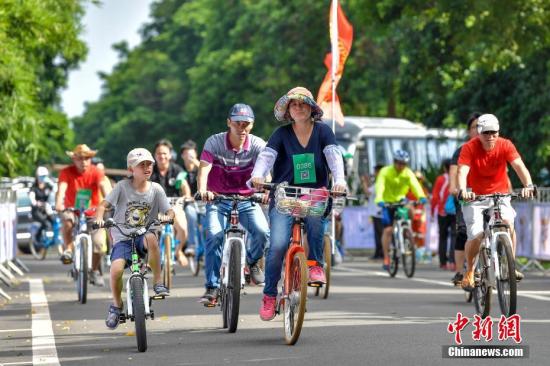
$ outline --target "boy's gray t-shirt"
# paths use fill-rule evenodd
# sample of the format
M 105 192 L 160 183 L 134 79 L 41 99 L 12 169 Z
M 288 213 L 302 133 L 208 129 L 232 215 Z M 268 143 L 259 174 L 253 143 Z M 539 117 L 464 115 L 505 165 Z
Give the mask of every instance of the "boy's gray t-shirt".
M 132 179 L 125 179 L 115 185 L 113 189 L 107 196 L 105 200 L 111 204 L 114 208 L 113 218 L 116 223 L 126 223 L 129 227 L 145 226 L 156 218 L 159 213 L 164 213 L 170 208 L 170 204 L 162 187 L 157 183 L 152 182 L 149 190 L 142 193 L 136 191 L 132 185 Z M 111 235 L 115 244 L 121 241 L 130 240 L 120 233 L 116 228 L 111 228 Z

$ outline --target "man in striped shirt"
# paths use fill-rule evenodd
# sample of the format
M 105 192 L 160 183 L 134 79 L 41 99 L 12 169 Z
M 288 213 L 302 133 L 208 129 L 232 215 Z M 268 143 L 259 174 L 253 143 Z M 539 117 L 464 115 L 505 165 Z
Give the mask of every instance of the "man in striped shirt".
M 250 133 L 254 122 L 254 113 L 249 105 L 238 103 L 231 108 L 227 121 L 228 131 L 210 136 L 205 143 L 200 159 L 200 165 L 198 177 L 198 192 L 203 200 L 213 201 L 215 193 L 224 194 L 230 194 L 251 195 L 254 191 L 245 184 L 251 177 L 251 173 L 258 156 L 266 144 L 264 140 Z M 201 301 L 207 304 L 215 303 L 218 296 L 219 280 L 219 270 L 221 265 L 222 247 L 224 236 L 224 230 L 227 224 L 227 217 L 231 210 L 231 201 L 221 201 L 215 204 L 209 203 L 207 207 L 206 217 L 207 221 L 207 238 L 205 248 L 205 283 L 206 291 Z M 238 206 L 240 222 L 248 232 L 251 238 L 251 245 L 246 255 L 252 281 L 258 284 L 264 284 L 264 275 L 257 263 L 263 255 L 264 249 L 269 239 L 269 226 L 260 206 L 249 202 L 240 202 Z

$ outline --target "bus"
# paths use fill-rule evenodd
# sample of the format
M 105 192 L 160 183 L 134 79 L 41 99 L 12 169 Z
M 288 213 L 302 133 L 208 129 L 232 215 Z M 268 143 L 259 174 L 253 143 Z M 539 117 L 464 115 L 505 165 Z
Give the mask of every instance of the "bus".
M 346 162 L 352 191 L 356 192 L 362 175 L 373 175 L 375 165 L 388 165 L 392 163 L 393 152 L 398 149 L 406 150 L 410 155 L 410 167 L 414 170 L 421 170 L 439 166 L 445 158 L 451 158 L 454 151 L 466 139 L 466 131 L 462 129 L 444 129 L 428 128 L 421 124 L 398 118 L 348 116 L 344 118 L 344 126 L 336 125 L 335 135 L 338 143 L 348 155 L 353 157 Z M 332 122 L 328 119 L 322 121 L 332 127 Z

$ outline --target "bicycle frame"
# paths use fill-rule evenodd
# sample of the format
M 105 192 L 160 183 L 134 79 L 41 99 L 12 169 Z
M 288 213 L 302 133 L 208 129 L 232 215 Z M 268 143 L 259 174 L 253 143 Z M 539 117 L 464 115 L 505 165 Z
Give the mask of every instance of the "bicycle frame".
M 512 242 L 510 234 L 510 226 L 502 221 L 500 205 L 503 197 L 498 195 L 493 197 L 493 204 L 491 218 L 484 231 L 484 236 L 479 249 L 489 250 L 490 254 L 489 258 L 491 262 L 490 264 L 489 277 L 489 282 L 491 286 L 496 288 L 496 280 L 500 279 L 500 262 L 498 258 L 497 245 L 500 237 L 506 237 L 510 243 Z M 478 255 L 474 264 L 477 265 L 479 255 Z M 498 231 L 498 229 L 505 229 L 505 231 Z
M 177 246 L 177 245 L 172 225 L 170 224 L 165 224 L 161 233 L 161 235 L 159 239 L 159 250 L 161 254 L 160 258 L 161 260 L 161 265 L 164 265 L 164 255 L 161 253 L 164 253 L 165 248 L 164 247 L 164 240 L 167 235 L 171 238 L 171 247 L 172 261 L 175 261 L 175 250 Z
M 292 232 L 292 237 L 290 245 L 286 252 L 285 257 L 285 272 L 283 292 L 283 297 L 288 299 L 289 290 L 291 286 L 290 282 L 291 261 L 297 253 L 301 252 L 305 254 L 305 250 L 303 246 L 304 224 L 304 219 L 297 217 L 293 217 Z

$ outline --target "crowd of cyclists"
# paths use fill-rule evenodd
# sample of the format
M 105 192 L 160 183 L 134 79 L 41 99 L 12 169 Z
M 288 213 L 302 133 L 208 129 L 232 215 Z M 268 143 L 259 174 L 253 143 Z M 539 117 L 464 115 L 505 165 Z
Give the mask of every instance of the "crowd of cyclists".
M 114 185 L 105 175 L 94 150 L 82 143 L 67 153 L 73 163 L 60 171 L 54 208 L 61 217 L 64 248 L 61 261 L 67 265 L 73 260 L 75 213 L 71 208 L 90 210 L 89 217 L 101 228 L 92 231 L 93 257 L 90 283 L 103 287 L 102 257 L 110 251 L 110 284 L 113 300 L 108 309 L 106 324 L 110 329 L 116 328 L 123 308 L 121 296 L 123 271 L 131 262 L 129 241 L 112 231 L 108 234 L 103 227 L 106 216 L 130 226 L 145 226 L 155 219 L 164 220 L 172 219 L 177 241 L 176 259 L 181 266 L 186 266 L 189 257 L 194 255 L 198 242 L 198 213 L 195 205 L 187 204 L 195 199 L 206 200 L 204 294 L 199 301 L 206 305 L 215 304 L 219 292 L 223 236 L 231 203 L 215 199 L 217 194 L 246 196 L 263 191 L 267 212 L 261 205 L 248 201 L 238 203 L 239 221 L 249 235 L 245 261 L 253 284 L 264 286 L 259 312 L 260 318 L 265 321 L 274 319 L 283 258 L 291 236 L 292 216 L 278 211 L 274 204 L 273 194 L 262 190 L 264 182 L 280 183 L 287 182 L 293 186 L 347 192 L 343 158 L 332 130 L 320 121 L 323 113 L 307 88 L 297 87 L 288 91 L 275 103 L 274 116 L 281 124 L 266 141 L 251 133 L 255 123 L 254 111 L 248 104 L 238 103 L 230 108 L 226 121 L 220 121 L 220 132 L 209 137 L 200 151 L 196 143 L 190 140 L 182 144 L 179 151 L 184 166 L 177 165 L 173 146 L 169 140 L 157 141 L 152 152 L 140 147 L 132 149 L 127 156 L 128 177 Z M 483 211 L 491 207 L 491 200 L 475 201 L 477 195 L 510 192 L 511 188 L 507 173 L 507 164 L 511 165 L 523 184 L 522 197 L 532 197 L 535 189 L 528 171 L 512 142 L 499 136 L 500 122 L 495 115 L 474 113 L 467 121 L 469 140 L 457 150 L 451 160 L 444 162 L 444 171 L 436 181 L 431 199 L 432 216 L 437 218 L 440 229 L 439 256 L 441 268 L 456 271 L 452 282 L 470 292 L 474 287 L 474 263 L 483 233 Z M 408 151 L 398 150 L 394 152 L 392 164 L 378 169 L 369 199 L 380 211 L 380 246 L 384 270 L 389 266 L 388 250 L 392 236 L 392 222 L 394 215 L 390 204 L 403 203 L 408 197 L 422 205 L 427 205 L 428 196 L 418 177 L 408 165 L 410 158 Z M 328 221 L 329 208 L 324 216 L 305 218 L 308 248 L 308 284 L 313 286 L 325 284 L 323 237 Z M 153 289 L 156 295 L 169 296 L 169 290 L 162 282 L 160 273 L 159 228 L 154 227 L 138 239 L 138 252 L 147 258 L 153 274 Z M 38 235 L 50 224 L 53 211 L 47 209 L 47 199 L 53 188 L 49 181 L 49 172 L 44 166 L 36 169 L 36 182 L 31 191 L 32 214 L 42 225 Z M 508 199 L 503 205 L 502 216 L 508 224 L 513 225 L 515 213 Z M 169 197 L 183 197 L 176 204 L 170 205 Z M 519 281 L 524 276 L 517 271 L 516 277 Z M 515 252 L 515 236 L 512 229 L 512 236 Z

